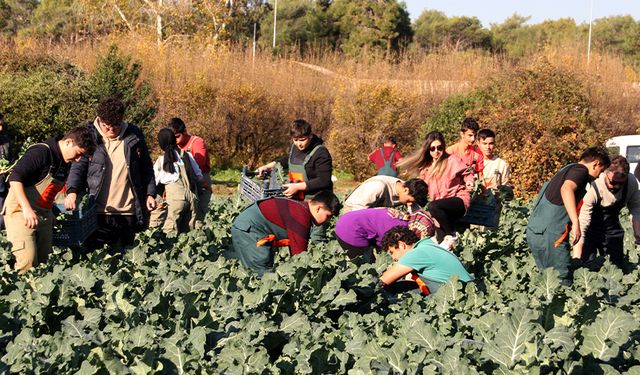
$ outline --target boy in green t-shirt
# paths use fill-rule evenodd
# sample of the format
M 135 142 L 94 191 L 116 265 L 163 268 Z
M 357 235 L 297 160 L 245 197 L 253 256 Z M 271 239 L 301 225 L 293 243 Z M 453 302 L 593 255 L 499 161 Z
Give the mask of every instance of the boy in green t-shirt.
M 412 279 L 417 283 L 424 295 L 433 294 L 454 275 L 458 277 L 460 281 L 469 282 L 474 279 L 466 270 L 456 255 L 446 250 L 428 238 L 419 240 L 413 231 L 405 227 L 394 227 L 385 234 L 382 241 L 382 250 L 389 252 L 395 263 L 381 275 L 380 280 L 384 288 L 411 273 L 413 275 Z

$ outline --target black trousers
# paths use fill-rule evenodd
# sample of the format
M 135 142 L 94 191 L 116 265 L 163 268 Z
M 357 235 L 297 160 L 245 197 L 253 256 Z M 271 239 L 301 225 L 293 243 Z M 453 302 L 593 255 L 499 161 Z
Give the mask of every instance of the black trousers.
M 135 215 L 111 215 L 97 214 L 97 230 L 86 240 L 85 247 L 87 251 L 94 251 L 103 247 L 106 245 L 112 248 L 110 251 L 116 250 L 113 247 L 124 247 L 133 245 L 136 231 L 136 219 Z
M 626 265 L 624 254 L 624 230 L 620 229 L 619 230 L 603 231 L 591 231 L 591 230 L 584 234 L 585 238 L 583 247 L 583 251 L 581 259 L 587 264 L 594 263 L 597 255 L 603 256 L 608 255 L 610 259 L 611 263 L 624 270 Z
M 456 197 L 451 198 L 447 198 L 431 201 L 428 205 L 428 210 L 433 217 L 437 220 L 440 225 L 440 229 L 444 232 L 444 235 L 455 235 L 456 229 L 455 223 L 464 216 L 466 211 L 462 199 Z M 441 241 L 441 238 L 437 239 Z

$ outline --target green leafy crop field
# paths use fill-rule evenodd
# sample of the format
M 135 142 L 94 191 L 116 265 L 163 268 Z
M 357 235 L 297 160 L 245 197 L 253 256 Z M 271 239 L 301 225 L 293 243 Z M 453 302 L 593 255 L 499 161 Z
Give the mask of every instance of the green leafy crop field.
M 380 256 L 375 264 L 358 266 L 346 261 L 335 240 L 290 259 L 283 252 L 278 258 L 275 271 L 258 280 L 234 262 L 219 256 L 229 242 L 229 226 L 245 204 L 234 198 L 214 200 L 205 228 L 170 239 L 153 230 L 141 234 L 134 249 L 116 257 L 101 250 L 78 262 L 67 251 L 57 250 L 48 263 L 21 277 L 11 272 L 9 246 L 3 238 L 0 259 L 0 373 L 138 373 L 347 373 L 351 374 L 390 373 L 571 373 L 614 374 L 619 372 L 640 373 L 640 286 L 638 269 L 626 275 L 608 263 L 598 273 L 578 269 L 573 287 L 561 286 L 555 271 L 538 272 L 527 249 L 524 234 L 528 209 L 513 203 L 505 207 L 498 232 L 467 231 L 456 248 L 462 260 L 480 282 L 464 286 L 452 280 L 430 299 L 411 292 L 394 296 L 373 288 L 377 277 L 391 263 L 389 256 Z M 635 264 L 639 257 L 631 242 L 626 245 Z

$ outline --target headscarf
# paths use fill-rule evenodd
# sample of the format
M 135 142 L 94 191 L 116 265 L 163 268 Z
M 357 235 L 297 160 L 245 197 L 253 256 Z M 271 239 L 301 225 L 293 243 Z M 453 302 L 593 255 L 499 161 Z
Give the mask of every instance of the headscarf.
M 167 128 L 163 128 L 158 132 L 157 138 L 160 148 L 164 151 L 163 170 L 168 173 L 174 173 L 176 172 L 174 164 L 178 161 L 178 150 L 176 138 L 174 133 L 172 129 Z

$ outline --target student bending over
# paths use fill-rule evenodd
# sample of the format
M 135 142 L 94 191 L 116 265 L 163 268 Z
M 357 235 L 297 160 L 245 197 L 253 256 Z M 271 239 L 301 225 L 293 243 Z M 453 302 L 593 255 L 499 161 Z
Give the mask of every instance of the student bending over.
M 292 257 L 307 250 L 312 225 L 321 225 L 328 221 L 330 217 L 339 213 L 340 205 L 336 196 L 330 192 L 323 191 L 318 193 L 308 201 L 299 201 L 278 197 L 274 197 L 259 201 L 246 208 L 234 221 L 231 228 L 232 244 L 226 256 L 239 259 L 243 265 L 255 271 L 261 276 L 272 269 L 275 253 L 278 247 L 288 246 Z
M 366 180 L 362 183 L 346 198 L 345 203 L 344 212 L 359 210 L 367 208 L 382 207 L 392 207 L 400 205 L 404 205 L 411 206 L 415 203 L 418 209 L 425 206 L 427 202 L 428 186 L 423 180 L 416 178 L 404 182 L 396 177 L 384 176 L 375 176 Z
M 371 208 L 346 213 L 339 218 L 336 224 L 335 232 L 338 242 L 345 251 L 350 260 L 363 255 L 365 262 L 374 262 L 373 247 L 381 248 L 383 235 L 391 229 L 398 226 L 407 227 L 415 232 L 418 237 L 423 238 L 434 236 L 435 225 L 429 213 L 421 210 L 406 213 L 392 208 Z
M 428 238 L 420 240 L 413 231 L 405 227 L 395 227 L 386 233 L 382 241 L 382 250 L 389 252 L 395 263 L 381 275 L 380 280 L 383 287 L 387 287 L 409 274 L 412 274 L 412 278 L 418 285 L 423 294 L 427 295 L 436 293 L 439 288 L 453 276 L 457 276 L 461 282 L 469 282 L 474 279 L 466 270 L 458 258 L 452 253 L 444 249 Z

